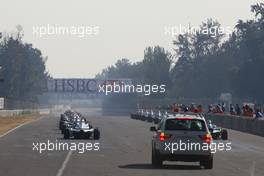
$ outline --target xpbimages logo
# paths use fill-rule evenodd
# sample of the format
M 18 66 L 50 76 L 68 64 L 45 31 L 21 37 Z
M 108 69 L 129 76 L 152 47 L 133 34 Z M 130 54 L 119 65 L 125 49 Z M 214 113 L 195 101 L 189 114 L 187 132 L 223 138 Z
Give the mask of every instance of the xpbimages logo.
M 75 25 L 69 26 L 54 24 L 48 24 L 46 25 L 34 26 L 32 27 L 33 33 L 33 35 L 41 38 L 45 36 L 76 36 L 80 38 L 84 38 L 90 36 L 95 36 L 99 34 L 99 26 L 89 26 L 81 25 L 73 26 Z
M 166 89 L 166 85 L 151 85 L 147 84 L 143 85 L 137 84 L 139 85 L 132 85 L 118 84 L 114 83 L 113 85 L 99 85 L 99 93 L 105 93 L 103 94 L 108 95 L 111 93 L 139 93 L 147 96 L 152 94 L 155 93 L 165 93 Z
M 192 142 L 188 140 L 187 142 L 185 141 L 180 140 L 179 142 L 165 142 L 164 145 L 164 151 L 173 154 L 176 152 L 183 151 L 210 151 L 211 153 L 215 153 L 218 151 L 230 151 L 232 148 L 232 143 L 230 142 L 225 143 L 221 142 L 217 143 L 213 142 L 211 144 L 205 143 Z
M 33 142 L 32 145 L 32 150 L 41 154 L 47 151 L 76 151 L 81 154 L 86 152 L 87 151 L 99 151 L 100 149 L 100 143 L 96 142 L 97 143 L 87 142 L 71 142 L 69 143 L 57 141 L 53 142 L 49 140 L 46 141 L 48 142 Z

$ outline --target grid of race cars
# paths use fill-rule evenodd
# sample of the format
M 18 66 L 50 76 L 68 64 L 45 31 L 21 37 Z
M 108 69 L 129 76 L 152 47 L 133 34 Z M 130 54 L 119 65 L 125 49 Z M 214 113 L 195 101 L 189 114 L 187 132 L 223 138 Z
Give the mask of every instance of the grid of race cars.
M 59 128 L 60 129 L 64 139 L 87 139 L 100 140 L 100 131 L 97 127 L 93 127 L 91 122 L 90 122 L 80 113 L 72 110 L 68 110 L 60 115 Z M 158 127 L 162 121 L 172 117 L 173 116 L 186 115 L 186 113 L 179 112 L 175 113 L 158 110 L 150 110 L 138 109 L 136 112 L 131 114 L 131 119 L 139 120 L 156 124 Z M 189 113 L 190 116 L 198 116 L 205 121 L 206 125 L 208 128 L 210 137 L 215 140 L 221 139 L 226 141 L 228 138 L 228 134 L 227 130 L 217 126 L 213 124 L 210 120 L 206 120 L 203 115 L 199 114 L 192 113 L 192 114 Z M 156 168 L 155 162 L 151 163 Z M 212 169 L 212 165 L 208 169 Z

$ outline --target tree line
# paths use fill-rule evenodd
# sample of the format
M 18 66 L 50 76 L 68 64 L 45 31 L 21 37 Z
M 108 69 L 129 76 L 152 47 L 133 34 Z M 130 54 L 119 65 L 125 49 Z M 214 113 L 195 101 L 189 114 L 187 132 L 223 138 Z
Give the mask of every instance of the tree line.
M 193 33 L 188 33 L 180 34 L 173 40 L 174 48 L 173 52 L 168 52 L 162 46 L 147 47 L 144 52 L 144 57 L 142 61 L 133 63 L 127 59 L 120 59 L 113 65 L 106 68 L 96 76 L 99 78 L 132 78 L 138 82 L 152 84 L 167 84 L 166 96 L 170 97 L 199 98 L 217 98 L 222 92 L 231 93 L 236 97 L 263 102 L 264 98 L 263 90 L 264 86 L 264 82 L 261 81 L 264 74 L 264 3 L 259 3 L 251 6 L 251 12 L 254 14 L 254 18 L 249 20 L 238 20 L 237 24 L 232 31 L 232 33 L 227 36 L 219 31 L 221 24 L 216 20 L 208 19 L 199 26 L 200 30 L 215 31 L 212 33 L 202 33 L 198 30 Z
M 23 41 L 23 34 L 21 30 L 14 34 L 6 34 L 0 38 L 0 67 L 1 65 L 0 76 L 1 80 L 0 85 L 0 97 L 5 97 L 8 101 L 25 102 L 37 102 L 39 96 L 46 88 L 46 82 L 48 75 L 45 66 L 46 57 L 44 57 L 39 49 L 35 48 L 30 44 Z

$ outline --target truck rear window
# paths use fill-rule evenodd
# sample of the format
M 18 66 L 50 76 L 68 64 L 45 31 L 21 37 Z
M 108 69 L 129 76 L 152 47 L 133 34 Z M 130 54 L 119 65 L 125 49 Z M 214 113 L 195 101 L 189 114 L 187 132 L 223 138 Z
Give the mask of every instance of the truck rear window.
M 204 121 L 196 119 L 167 119 L 165 125 L 165 130 L 178 130 L 195 131 L 206 131 L 206 129 Z

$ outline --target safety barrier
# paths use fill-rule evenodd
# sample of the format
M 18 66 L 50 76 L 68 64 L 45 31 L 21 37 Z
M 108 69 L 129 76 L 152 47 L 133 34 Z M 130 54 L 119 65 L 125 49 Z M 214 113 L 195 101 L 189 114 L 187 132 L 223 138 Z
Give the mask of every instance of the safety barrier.
M 235 116 L 219 115 L 212 114 L 208 114 L 207 113 L 206 118 L 212 120 L 213 123 L 217 125 L 222 127 L 231 129 L 243 132 L 250 133 L 256 135 L 263 136 L 264 138 L 264 120 L 255 120 L 244 117 Z
M 37 113 L 42 114 L 46 114 L 50 112 L 50 110 L 48 109 L 19 109 L 17 110 L 0 110 L 0 117 L 13 116 L 24 114 Z

